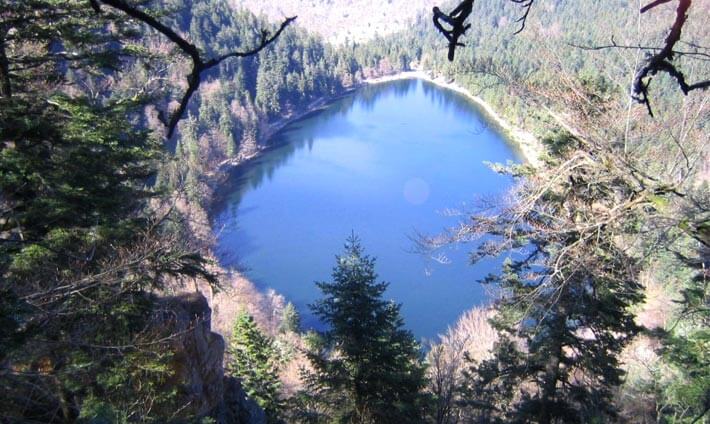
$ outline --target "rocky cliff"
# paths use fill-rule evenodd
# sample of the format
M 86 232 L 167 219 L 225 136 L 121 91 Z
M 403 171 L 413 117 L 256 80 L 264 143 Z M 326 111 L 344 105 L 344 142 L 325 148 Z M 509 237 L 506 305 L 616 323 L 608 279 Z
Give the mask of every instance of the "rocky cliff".
M 171 341 L 174 354 L 172 365 L 174 369 L 174 383 L 194 416 L 201 417 L 212 417 L 219 423 L 230 424 L 235 423 L 246 424 L 266 422 L 264 413 L 254 401 L 250 400 L 242 389 L 239 380 L 225 376 L 223 365 L 225 350 L 225 342 L 221 335 L 212 331 L 211 324 L 211 310 L 205 297 L 199 293 L 186 293 L 162 299 L 160 304 L 164 319 L 161 324 L 174 336 Z

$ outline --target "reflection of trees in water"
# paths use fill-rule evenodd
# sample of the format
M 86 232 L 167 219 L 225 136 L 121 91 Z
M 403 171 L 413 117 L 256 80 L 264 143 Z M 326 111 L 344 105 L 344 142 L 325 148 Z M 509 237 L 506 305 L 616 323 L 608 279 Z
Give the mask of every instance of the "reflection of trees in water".
M 427 81 L 422 81 L 422 89 L 425 95 L 435 104 L 442 109 L 447 111 L 452 110 L 457 114 L 461 114 L 465 119 L 469 119 L 479 125 L 484 123 L 480 114 L 475 111 L 476 105 L 472 104 L 471 100 L 464 95 L 448 89 L 443 89 L 435 84 Z
M 371 111 L 376 103 L 382 96 L 394 94 L 395 97 L 400 98 L 404 97 L 417 87 L 418 80 L 412 79 L 405 79 L 401 80 L 397 80 L 386 83 L 367 85 L 358 90 L 358 96 L 352 96 L 357 98 L 359 104 L 364 110 Z
M 263 183 L 272 179 L 276 171 L 290 160 L 296 152 L 303 148 L 313 149 L 314 139 L 309 131 L 302 131 L 308 128 L 321 128 L 335 118 L 344 117 L 357 105 L 368 111 L 373 110 L 377 102 L 384 96 L 393 95 L 400 99 L 407 96 L 421 84 L 422 90 L 426 97 L 440 108 L 468 118 L 476 128 L 471 133 L 479 133 L 487 129 L 489 125 L 482 114 L 473 109 L 471 101 L 463 95 L 450 90 L 446 90 L 430 82 L 414 79 L 405 79 L 379 84 L 367 85 L 361 88 L 353 95 L 349 95 L 339 99 L 325 109 L 313 113 L 289 125 L 277 134 L 268 142 L 271 146 L 269 151 L 234 169 L 226 183 L 218 189 L 213 211 L 219 212 L 228 207 L 228 216 L 234 218 L 244 195 L 249 191 L 258 189 Z M 504 142 L 511 144 L 505 137 Z
M 384 96 L 393 94 L 399 98 L 406 96 L 417 86 L 418 80 L 408 79 L 381 84 L 369 85 L 362 87 L 353 95 L 349 95 L 339 99 L 325 109 L 313 113 L 289 125 L 268 141 L 270 149 L 256 158 L 235 168 L 225 183 L 218 189 L 215 203 L 212 210 L 218 213 L 228 207 L 228 216 L 235 218 L 242 199 L 247 192 L 258 189 L 263 183 L 272 179 L 277 169 L 286 164 L 295 153 L 306 146 L 310 151 L 314 144 L 314 137 L 298 133 L 305 127 L 319 127 L 336 117 L 346 116 L 356 104 L 367 110 L 372 110 L 379 99 Z
M 462 114 L 468 122 L 476 126 L 470 131 L 474 136 L 487 131 L 493 131 L 500 135 L 500 139 L 520 158 L 524 156 L 519 145 L 508 137 L 502 135 L 502 131 L 496 123 L 488 119 L 488 115 L 481 107 L 470 100 L 467 96 L 449 89 L 443 89 L 435 84 L 427 81 L 421 81 L 422 89 L 425 95 L 434 103 L 441 108 L 448 111 L 453 109 L 456 115 Z
M 232 170 L 226 182 L 216 192 L 216 201 L 212 210 L 218 213 L 227 206 L 228 217 L 235 218 L 242 199 L 247 192 L 258 189 L 266 181 L 272 179 L 277 169 L 287 163 L 294 153 L 306 145 L 312 146 L 313 138 L 297 138 L 288 142 L 281 142 L 256 158 L 244 163 Z

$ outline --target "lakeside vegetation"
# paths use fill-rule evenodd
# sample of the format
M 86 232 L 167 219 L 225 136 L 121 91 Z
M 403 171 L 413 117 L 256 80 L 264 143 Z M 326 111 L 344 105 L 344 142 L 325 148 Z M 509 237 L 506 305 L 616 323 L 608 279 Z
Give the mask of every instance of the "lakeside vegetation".
M 531 250 L 527 260 L 508 260 L 500 274 L 486 281 L 506 293 L 490 311 L 470 313 L 420 360 L 393 306 L 380 305 L 371 262 L 351 240 L 346 255 L 362 259 L 365 278 L 354 278 L 372 289 L 368 298 L 387 319 L 364 331 L 363 338 L 379 336 L 376 346 L 401 349 L 371 353 L 387 357 L 381 370 L 341 347 L 348 332 L 325 332 L 325 341 L 301 335 L 293 308 L 280 303 L 278 322 L 254 322 L 240 306 L 212 303 L 235 322 L 226 360 L 228 374 L 241 380 L 244 391 L 267 411 L 263 420 L 301 422 L 396 422 L 406 415 L 411 422 L 707 422 L 710 387 L 708 359 L 708 209 L 707 92 L 679 95 L 672 80 L 660 78 L 654 83 L 655 120 L 628 102 L 626 79 L 635 52 L 600 55 L 563 45 L 564 23 L 577 22 L 587 36 L 576 43 L 594 43 L 631 25 L 626 3 L 612 2 L 582 9 L 570 3 L 539 11 L 539 22 L 513 39 L 505 24 L 517 10 L 506 5 L 481 7 L 456 63 L 445 63 L 442 42 L 429 28 L 427 14 L 411 31 L 366 44 L 329 45 L 302 30 L 289 29 L 269 51 L 226 63 L 206 75 L 174 140 L 164 140 L 160 112 L 174 108 L 187 67 L 167 41 L 108 6 L 98 16 L 88 1 L 4 1 L 0 27 L 4 79 L 13 84 L 0 95 L 0 232 L 0 396 L 7 400 L 0 408 L 2 419 L 44 422 L 189 422 L 210 416 L 221 422 L 248 422 L 223 410 L 239 403 L 221 393 L 191 392 L 196 377 L 181 368 L 185 338 L 197 325 L 177 332 L 169 317 L 181 316 L 161 297 L 192 285 L 223 290 L 209 299 L 237 303 L 226 273 L 210 263 L 212 237 L 207 214 L 221 162 L 249 157 L 263 147 L 269 124 L 298 112 L 320 98 L 334 96 L 363 79 L 408 69 L 411 63 L 455 80 L 480 95 L 519 126 L 535 131 L 547 149 L 541 169 L 517 165 L 493 167 L 521 180 L 509 203 L 501 202 L 495 215 L 474 212 L 455 239 L 431 235 L 421 246 L 434 251 L 445 244 L 469 240 L 482 232 L 501 236 L 472 255 L 474 259 L 522 248 Z M 136 4 L 178 28 L 209 57 L 259 43 L 253 29 L 270 25 L 219 0 Z M 294 373 L 277 382 L 278 365 L 311 364 L 316 370 L 307 386 L 293 387 Z M 381 381 L 409 382 L 386 390 L 398 399 L 373 397 L 360 374 L 377 371 Z M 644 37 L 653 43 L 666 32 L 670 7 L 653 16 Z M 692 18 L 685 34 L 698 45 L 707 45 L 701 19 Z M 695 80 L 707 77 L 708 68 L 680 59 Z M 346 264 L 340 263 L 331 291 L 345 284 Z M 323 307 L 320 312 L 335 323 L 349 319 Z M 472 328 L 486 333 L 486 340 L 476 340 Z

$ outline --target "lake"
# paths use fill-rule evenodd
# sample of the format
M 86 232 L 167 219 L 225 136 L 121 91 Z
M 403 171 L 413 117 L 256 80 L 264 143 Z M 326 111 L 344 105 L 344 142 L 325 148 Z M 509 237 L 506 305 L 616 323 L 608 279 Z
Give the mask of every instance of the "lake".
M 433 338 L 455 322 L 462 312 L 487 301 L 486 290 L 477 281 L 500 266 L 500 260 L 490 260 L 471 266 L 466 258 L 473 245 L 453 245 L 434 257 L 418 254 L 412 239 L 417 233 L 436 234 L 460 221 L 451 210 L 462 210 L 482 197 L 503 195 L 512 183 L 511 178 L 495 174 L 483 162 L 523 161 L 521 155 L 465 96 L 424 81 L 411 79 L 367 86 L 335 102 L 326 109 L 287 126 L 269 142 L 274 147 L 233 172 L 223 201 L 213 212 L 213 224 L 218 240 L 217 253 L 223 265 L 243 268 L 246 276 L 262 289 L 272 288 L 294 303 L 301 313 L 304 327 L 321 327 L 306 306 L 321 295 L 314 282 L 328 279 L 346 238 L 353 232 L 360 238 L 367 253 L 377 258 L 377 269 L 380 279 L 391 283 L 385 296 L 401 304 L 406 326 L 419 338 Z

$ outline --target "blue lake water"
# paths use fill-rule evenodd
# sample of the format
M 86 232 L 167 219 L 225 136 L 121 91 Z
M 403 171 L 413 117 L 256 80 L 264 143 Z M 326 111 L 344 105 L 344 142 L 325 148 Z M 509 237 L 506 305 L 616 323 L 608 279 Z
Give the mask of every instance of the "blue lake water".
M 270 142 L 276 147 L 234 171 L 223 202 L 213 212 L 213 223 L 218 239 L 218 254 L 223 265 L 243 267 L 248 277 L 262 289 L 273 288 L 298 307 L 306 327 L 320 326 L 306 307 L 321 295 L 313 281 L 327 280 L 347 236 L 353 232 L 360 237 L 367 252 L 377 258 L 377 269 L 380 279 L 390 283 L 386 296 L 401 304 L 406 325 L 419 338 L 432 338 L 452 324 L 464 310 L 487 301 L 485 289 L 477 281 L 499 266 L 500 261 L 486 261 L 471 267 L 466 259 L 472 245 L 453 245 L 435 258 L 417 254 L 411 237 L 417 233 L 437 234 L 460 220 L 446 211 L 450 209 L 463 209 L 482 196 L 501 195 L 511 186 L 512 180 L 491 171 L 483 162 L 523 161 L 515 149 L 469 100 L 459 94 L 420 80 L 403 80 L 366 87 L 334 103 L 325 110 L 289 125 Z

